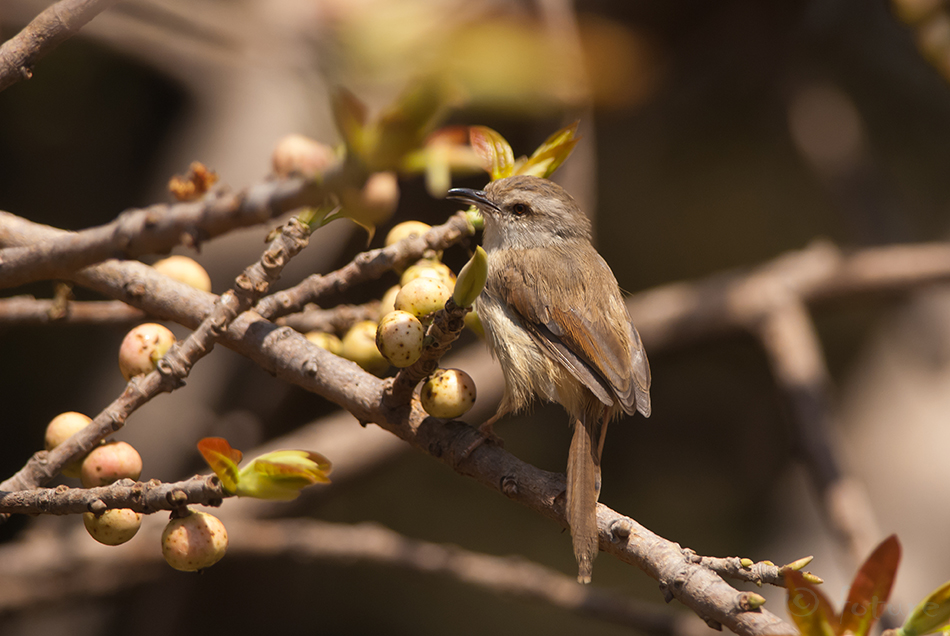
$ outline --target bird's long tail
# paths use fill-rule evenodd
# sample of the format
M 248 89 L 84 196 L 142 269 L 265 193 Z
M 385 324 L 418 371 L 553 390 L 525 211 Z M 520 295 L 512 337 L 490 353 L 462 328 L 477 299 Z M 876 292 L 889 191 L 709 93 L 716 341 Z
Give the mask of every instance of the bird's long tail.
M 600 462 L 607 425 L 607 418 L 599 414 L 585 413 L 582 417 L 574 420 L 574 430 L 569 453 L 567 472 L 566 510 L 573 541 L 573 547 L 579 570 L 578 580 L 581 584 L 591 582 L 592 563 L 599 550 L 599 533 L 597 523 L 596 510 L 600 489 Z

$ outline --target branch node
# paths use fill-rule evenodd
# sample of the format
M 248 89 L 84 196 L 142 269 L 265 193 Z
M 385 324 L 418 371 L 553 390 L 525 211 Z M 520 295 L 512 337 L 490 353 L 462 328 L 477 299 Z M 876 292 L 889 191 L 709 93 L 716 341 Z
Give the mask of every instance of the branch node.
M 718 621 L 712 618 L 703 618 L 704 622 L 711 628 L 717 631 L 722 631 L 722 624 Z
M 502 493 L 509 497 L 513 497 L 517 495 L 519 491 L 518 484 L 516 478 L 510 475 L 506 475 L 502 478 L 500 486 Z
M 632 525 L 628 519 L 624 518 L 619 518 L 610 523 L 609 529 L 615 542 L 622 542 L 628 539 L 632 530 Z
M 100 499 L 97 499 L 89 504 L 88 507 L 89 511 L 98 517 L 108 510 L 108 507 L 106 503 Z
M 319 366 L 315 358 L 311 357 L 304 362 L 303 367 L 303 372 L 308 376 L 312 378 L 317 376 L 319 371 Z
M 668 604 L 674 600 L 674 595 L 667 584 L 662 581 L 659 586 L 660 591 L 663 595 L 664 601 Z
M 171 491 L 166 495 L 166 499 L 170 505 L 177 507 L 181 507 L 187 504 L 188 498 L 186 493 L 180 489 L 176 489 Z
M 23 79 L 31 79 L 33 75 L 32 69 L 27 66 L 20 66 L 18 70 L 20 74 Z
M 736 599 L 737 606 L 740 611 L 757 611 L 767 600 L 759 594 L 752 592 L 741 592 Z

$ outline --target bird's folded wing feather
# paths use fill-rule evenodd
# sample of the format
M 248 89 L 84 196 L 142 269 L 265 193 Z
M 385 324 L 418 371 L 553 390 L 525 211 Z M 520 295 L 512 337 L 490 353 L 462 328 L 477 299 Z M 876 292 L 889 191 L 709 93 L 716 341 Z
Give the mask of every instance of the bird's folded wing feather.
M 520 255 L 518 268 L 505 268 L 505 275 L 490 292 L 504 299 L 509 307 L 522 319 L 525 327 L 542 349 L 563 366 L 606 405 L 613 405 L 618 399 L 625 412 L 632 414 L 636 409 L 648 416 L 650 409 L 649 395 L 650 371 L 640 338 L 630 323 L 611 272 L 602 258 L 583 259 L 605 269 L 601 272 L 578 271 L 574 259 L 543 257 L 539 250 L 525 250 Z M 591 280 L 612 282 L 613 286 L 594 285 Z M 578 299 L 574 306 L 567 306 L 563 299 Z

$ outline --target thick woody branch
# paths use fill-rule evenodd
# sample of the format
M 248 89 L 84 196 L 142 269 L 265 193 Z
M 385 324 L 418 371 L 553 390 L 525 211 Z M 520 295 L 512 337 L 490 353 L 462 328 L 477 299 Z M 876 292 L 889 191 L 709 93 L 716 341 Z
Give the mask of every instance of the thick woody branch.
M 715 275 L 699 282 L 670 284 L 636 294 L 628 300 L 628 308 L 650 352 L 672 347 L 679 347 L 723 334 L 754 330 L 766 314 L 791 295 L 807 305 L 845 300 L 864 295 L 903 293 L 932 284 L 950 282 L 950 243 L 904 245 L 869 248 L 847 254 L 827 243 L 817 243 L 803 250 L 789 253 L 749 271 Z
M 9 492 L 0 491 L 0 512 L 7 514 L 52 514 L 56 515 L 79 514 L 87 512 L 100 513 L 108 509 L 122 508 L 148 514 L 163 510 L 175 510 L 189 504 L 198 504 L 210 506 L 220 505 L 222 499 L 230 496 L 222 490 L 220 483 L 214 476 L 195 476 L 190 479 L 174 483 L 164 483 L 154 480 L 147 482 L 134 482 L 126 478 L 108 486 L 93 488 L 70 488 L 63 486 L 51 489 L 38 489 Z
M 19 33 L 0 46 L 0 92 L 22 79 L 31 79 L 35 63 L 63 42 L 77 33 L 83 26 L 100 13 L 115 4 L 117 0 L 62 0 L 44 10 Z
M 36 243 L 25 246 L 9 247 L 0 250 L 0 287 L 10 287 L 37 280 L 64 277 L 67 273 L 109 258 L 129 258 L 152 253 L 162 253 L 183 242 L 193 245 L 236 228 L 262 223 L 274 217 L 307 204 L 319 204 L 324 194 L 314 182 L 295 178 L 284 181 L 273 181 L 259 184 L 239 193 L 209 194 L 203 201 L 165 205 L 156 205 L 149 208 L 124 212 L 114 221 L 105 225 L 77 232 L 58 233 Z M 8 213 L 0 212 L 0 226 L 13 224 L 16 219 Z

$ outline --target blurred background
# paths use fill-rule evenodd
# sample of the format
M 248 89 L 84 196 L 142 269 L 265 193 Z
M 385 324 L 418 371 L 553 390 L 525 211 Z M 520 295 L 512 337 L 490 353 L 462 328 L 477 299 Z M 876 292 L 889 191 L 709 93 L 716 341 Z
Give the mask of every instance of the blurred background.
M 102 14 L 36 66 L 35 76 L 0 93 L 0 209 L 62 228 L 79 229 L 109 221 L 126 208 L 167 201 L 166 181 L 200 159 L 236 190 L 266 178 L 274 143 L 289 132 L 337 143 L 327 95 L 343 85 L 377 111 L 418 77 L 450 77 L 459 94 L 448 123 L 489 125 L 505 135 L 517 154 L 528 154 L 556 129 L 579 118 L 583 141 L 556 176 L 596 218 L 597 245 L 625 290 L 632 292 L 755 265 L 824 238 L 844 248 L 945 239 L 950 218 L 950 90 L 944 73 L 950 66 L 950 21 L 938 0 L 771 2 L 715 0 L 709 2 L 420 0 L 128 0 Z M 753 338 L 734 336 L 652 353 L 654 415 L 612 425 L 605 452 L 602 502 L 700 554 L 785 562 L 810 554 L 832 600 L 840 606 L 854 569 L 821 519 L 820 505 L 792 451 L 789 427 L 764 355 Z M 149 575 L 115 593 L 24 604 L 0 621 L 1 634 L 143 634 L 296 629 L 315 634 L 464 634 L 621 633 L 623 629 L 539 605 L 504 598 L 434 576 L 365 565 L 230 556 L 200 576 L 185 576 L 157 562 Z M 947 577 L 950 477 L 946 451 L 950 436 L 950 295 L 942 286 L 900 297 L 825 305 L 814 315 L 835 384 L 836 440 L 846 467 L 866 486 L 883 536 L 897 531 L 905 550 L 894 599 L 902 614 Z M 396 445 L 372 469 L 294 509 L 297 514 L 346 523 L 372 521 L 413 537 L 500 555 L 518 554 L 570 574 L 574 567 L 568 536 L 560 528 L 422 455 Z M 186 389 L 153 400 L 118 435 L 140 449 L 147 477 L 171 481 L 202 469 L 194 444 L 203 435 L 225 435 L 238 448 L 249 448 L 334 411 L 326 401 L 277 381 L 233 352 L 220 348 L 194 368 Z M 57 413 L 73 409 L 94 416 L 123 390 L 115 359 L 124 327 L 11 327 L 0 333 L 0 400 L 5 405 L 0 474 L 11 475 L 41 446 L 44 426 Z M 570 438 L 561 408 L 540 407 L 530 416 L 508 418 L 496 428 L 511 453 L 543 469 L 563 471 Z M 287 285 L 342 264 L 366 246 L 366 233 L 345 220 L 326 226 L 284 274 Z M 219 293 L 260 253 L 267 228 L 253 228 L 207 243 L 198 255 Z M 404 179 L 397 216 L 370 243 L 379 247 L 389 226 L 409 218 L 438 224 L 457 208 L 427 195 L 422 179 Z M 596 563 L 595 584 L 662 604 L 653 579 L 604 555 Z M 76 518 L 17 519 L 0 528 L 5 542 L 37 530 L 65 537 L 79 525 Z M 47 5 L 33 0 L 7 0 L 0 11 L 0 39 L 12 37 Z M 346 302 L 378 298 L 395 277 L 358 289 Z M 770 609 L 784 617 L 781 591 L 766 591 Z M 13 290 L 50 298 L 50 282 Z M 467 255 L 458 247 L 445 260 L 458 267 Z M 455 184 L 480 187 L 488 177 L 470 177 Z

